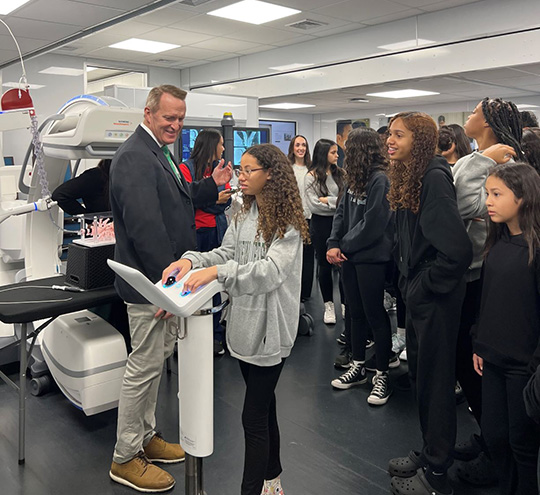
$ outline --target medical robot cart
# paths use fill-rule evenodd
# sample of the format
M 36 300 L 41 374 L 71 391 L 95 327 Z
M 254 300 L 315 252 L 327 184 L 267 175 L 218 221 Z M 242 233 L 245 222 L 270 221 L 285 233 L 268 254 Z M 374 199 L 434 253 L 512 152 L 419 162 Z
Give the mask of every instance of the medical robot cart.
M 216 280 L 199 288 L 193 293 L 184 294 L 182 290 L 184 283 L 193 271 L 189 272 L 183 279 L 169 286 L 164 286 L 160 281 L 154 284 L 139 271 L 109 259 L 108 265 L 122 278 L 153 304 L 169 312 L 182 318 L 178 341 L 179 417 L 180 444 L 186 453 L 185 478 L 185 495 L 204 495 L 203 484 L 203 458 L 213 454 L 213 442 L 214 434 L 213 413 L 214 409 L 213 398 L 214 379 L 213 374 L 213 313 L 222 309 L 228 301 L 216 308 L 212 308 L 212 297 L 217 293 L 223 291 L 223 285 Z

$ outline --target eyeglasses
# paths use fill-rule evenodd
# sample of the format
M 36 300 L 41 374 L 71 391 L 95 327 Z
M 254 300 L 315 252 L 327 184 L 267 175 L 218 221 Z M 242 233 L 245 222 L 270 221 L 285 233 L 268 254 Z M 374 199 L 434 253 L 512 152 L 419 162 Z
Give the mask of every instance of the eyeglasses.
M 241 174 L 243 174 L 247 177 L 250 177 L 251 174 L 256 171 L 260 170 L 264 170 L 264 168 L 260 167 L 262 168 L 256 168 L 244 170 L 239 169 L 239 168 L 234 170 L 236 177 L 240 177 Z

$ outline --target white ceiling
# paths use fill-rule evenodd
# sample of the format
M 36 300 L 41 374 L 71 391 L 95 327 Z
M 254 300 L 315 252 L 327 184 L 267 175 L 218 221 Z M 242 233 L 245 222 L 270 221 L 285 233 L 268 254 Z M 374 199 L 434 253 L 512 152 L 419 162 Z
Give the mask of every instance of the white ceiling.
M 293 103 L 313 104 L 317 107 L 295 110 L 295 112 L 310 114 L 356 109 L 360 110 L 379 109 L 386 107 L 393 108 L 398 103 L 407 106 L 410 101 L 415 105 L 427 105 L 435 103 L 442 103 L 472 101 L 478 101 L 487 96 L 504 98 L 508 99 L 531 96 L 540 97 L 540 64 L 529 64 L 515 67 L 509 67 L 426 78 L 372 85 L 351 87 L 335 91 L 326 91 L 276 98 L 260 99 L 260 105 L 268 104 L 286 101 Z M 367 96 L 368 93 L 373 93 L 409 88 L 437 92 L 441 94 L 396 100 L 386 98 Z M 368 102 L 354 103 L 349 99 L 359 97 L 367 98 Z
M 179 0 L 172 4 L 121 23 L 67 44 L 56 52 L 115 62 L 126 62 L 165 67 L 184 68 L 268 50 L 409 17 L 471 3 L 477 0 L 270 0 L 274 3 L 301 10 L 299 14 L 258 26 L 207 16 L 208 12 L 234 3 L 238 0 Z M 32 0 L 9 15 L 0 17 L 12 28 L 24 54 L 36 50 L 144 6 L 156 4 L 156 0 Z M 111 48 L 107 46 L 131 37 L 180 44 L 182 47 L 153 55 Z M 0 65 L 13 60 L 17 55 L 14 45 L 4 27 L 0 25 Z M 306 19 L 321 21 L 324 25 L 307 31 L 286 25 Z M 203 3 L 197 6 L 186 5 Z
M 269 0 L 274 3 L 302 10 L 300 14 L 258 26 L 207 16 L 207 12 L 236 2 L 237 0 L 179 0 L 171 4 L 103 29 L 79 39 L 65 43 L 53 52 L 108 62 L 111 67 L 121 67 L 121 62 L 181 69 L 274 49 L 401 19 L 476 2 L 475 0 Z M 489 94 L 508 98 L 540 96 L 540 64 L 517 66 L 401 82 L 392 82 L 380 85 L 364 86 L 286 97 L 289 102 L 316 104 L 316 108 L 294 111 L 306 113 L 321 113 L 344 110 L 390 107 L 395 105 L 395 100 L 368 97 L 369 103 L 350 103 L 350 98 L 364 96 L 368 93 L 394 89 L 414 88 L 438 91 L 440 95 L 413 99 L 419 105 L 469 100 L 476 101 Z M 0 16 L 11 28 L 21 47 L 23 55 L 45 49 L 50 45 L 80 34 L 141 8 L 162 5 L 164 0 L 32 0 L 8 16 Z M 153 55 L 109 48 L 109 45 L 131 37 L 181 44 L 179 48 Z M 16 59 L 17 53 L 13 42 L 4 26 L 0 25 L 0 66 Z M 322 22 L 323 26 L 306 31 L 286 25 L 306 19 Z M 261 104 L 283 101 L 283 97 L 261 100 Z

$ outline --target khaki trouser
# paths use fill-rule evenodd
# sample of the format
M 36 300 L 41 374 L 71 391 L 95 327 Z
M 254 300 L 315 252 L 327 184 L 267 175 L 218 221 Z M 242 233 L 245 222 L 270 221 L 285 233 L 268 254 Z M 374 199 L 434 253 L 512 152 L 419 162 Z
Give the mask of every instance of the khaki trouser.
M 155 413 L 158 391 L 163 368 L 164 360 L 172 354 L 177 334 L 178 320 L 175 316 L 169 320 L 157 319 L 153 317 L 158 308 L 149 304 L 136 304 L 126 303 L 129 321 L 132 351 L 128 358 L 120 395 L 118 411 L 117 440 L 113 456 L 113 460 L 118 463 L 125 463 L 132 459 L 151 439 L 155 433 Z

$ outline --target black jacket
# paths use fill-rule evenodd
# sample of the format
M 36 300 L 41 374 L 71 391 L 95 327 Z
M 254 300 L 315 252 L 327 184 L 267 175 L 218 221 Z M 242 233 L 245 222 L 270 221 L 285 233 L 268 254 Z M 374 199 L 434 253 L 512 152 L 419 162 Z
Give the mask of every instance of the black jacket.
M 366 194 L 364 198 L 358 200 L 348 191 L 342 197 L 334 216 L 331 234 L 327 242 L 327 249 L 339 248 L 351 263 L 373 263 L 386 262 L 391 260 L 394 235 L 394 227 L 393 216 L 386 196 L 389 189 L 389 181 L 384 171 L 378 170 L 373 172 L 366 186 Z
M 411 279 L 422 269 L 422 285 L 427 291 L 440 294 L 452 291 L 461 280 L 472 260 L 472 246 L 457 207 L 456 197 L 451 170 L 446 161 L 442 157 L 436 156 L 428 164 L 422 180 L 419 211 L 416 215 L 411 210 L 399 209 L 396 215 L 396 226 L 398 237 L 396 255 L 398 267 L 402 276 Z
M 196 250 L 196 233 L 193 209 L 218 199 L 217 187 L 212 177 L 188 185 L 181 173 L 178 180 L 162 150 L 146 130 L 139 126 L 133 135 L 124 142 L 114 156 L 110 172 L 110 192 L 116 240 L 115 260 L 139 270 L 155 283 L 160 279 L 163 270 L 172 262 L 178 259 L 188 250 Z M 139 293 L 119 277 L 116 277 L 115 286 L 120 297 L 130 303 L 148 303 Z
M 71 215 L 90 213 L 106 212 L 110 211 L 110 207 L 109 194 L 107 185 L 108 177 L 100 168 L 97 167 L 87 170 L 79 176 L 67 181 L 56 188 L 52 195 L 53 201 L 57 201 L 59 206 L 67 213 Z M 82 198 L 84 206 L 77 200 Z
M 532 374 L 540 363 L 540 258 L 538 253 L 532 265 L 528 265 L 528 246 L 522 235 L 510 236 L 507 231 L 491 249 L 484 263 L 482 275 L 482 294 L 478 322 L 473 329 L 473 351 L 488 362 L 503 368 Z

